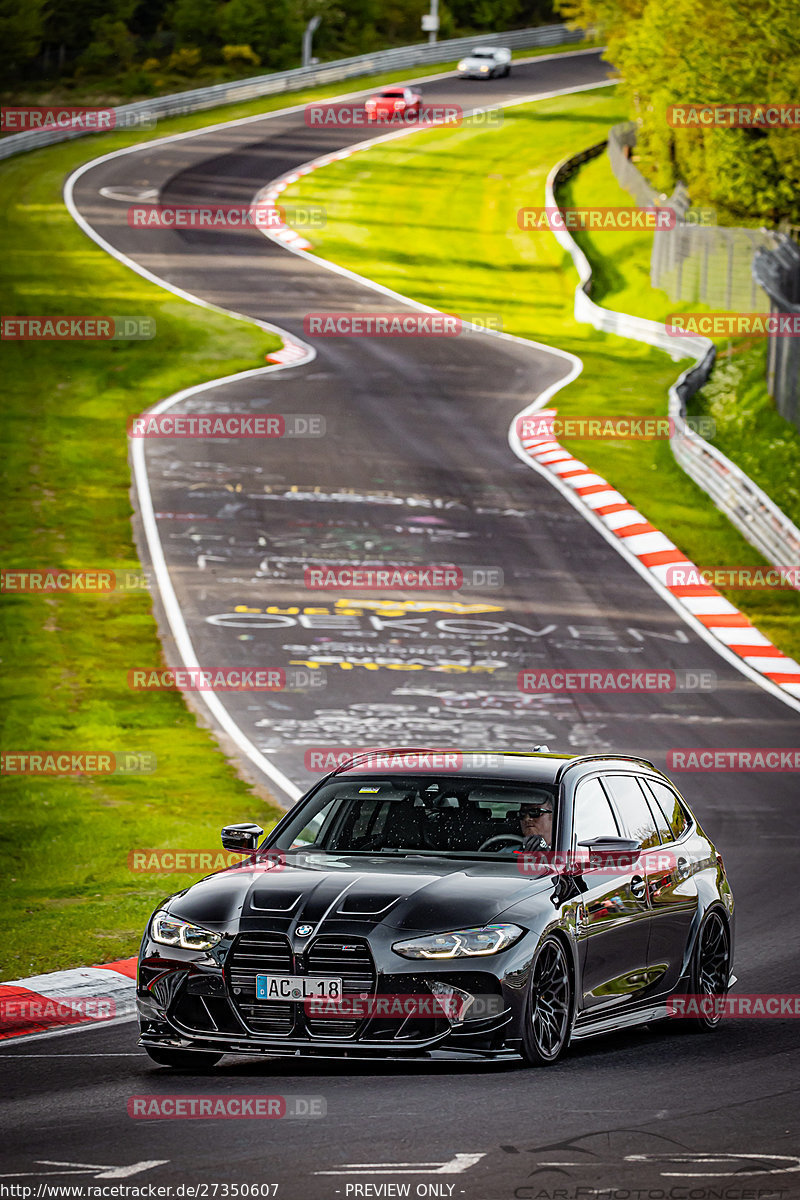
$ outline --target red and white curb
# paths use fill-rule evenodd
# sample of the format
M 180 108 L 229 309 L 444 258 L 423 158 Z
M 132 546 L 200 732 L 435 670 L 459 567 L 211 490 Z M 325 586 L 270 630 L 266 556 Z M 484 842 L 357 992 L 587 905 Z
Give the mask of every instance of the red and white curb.
M 701 583 L 679 585 L 668 582 L 676 567 L 685 569 L 686 577 L 698 578 L 698 568 L 671 541 L 628 502 L 621 493 L 552 438 L 545 436 L 519 437 L 519 443 L 529 458 L 571 490 L 651 576 L 677 600 L 706 631 L 748 667 L 795 698 L 800 699 L 800 664 L 784 654 L 714 587 Z M 537 418 L 555 417 L 556 409 L 538 409 Z
M 0 984 L 0 1040 L 4 1040 L 129 1019 L 135 1014 L 135 983 L 137 958 L 130 958 L 99 966 L 77 968 L 34 976 Z
M 308 357 L 307 350 L 296 342 L 285 342 L 280 349 L 266 355 L 265 359 L 270 362 L 285 365 L 292 365 L 307 361 Z

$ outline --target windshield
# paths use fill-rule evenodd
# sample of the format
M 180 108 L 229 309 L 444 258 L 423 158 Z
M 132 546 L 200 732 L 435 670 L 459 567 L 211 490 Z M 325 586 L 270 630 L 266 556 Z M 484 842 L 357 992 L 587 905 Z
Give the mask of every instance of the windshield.
M 510 854 L 525 847 L 524 840 L 542 836 L 542 848 L 553 846 L 555 791 L 546 785 L 425 774 L 402 776 L 362 775 L 331 781 L 319 789 L 272 845 L 279 849 L 317 850 L 329 853 L 423 853 Z
M 494 54 L 492 51 L 474 50 L 470 57 L 477 58 L 493 58 Z
M 405 92 L 401 90 L 399 91 L 384 91 L 381 93 L 379 98 L 390 99 L 405 99 Z

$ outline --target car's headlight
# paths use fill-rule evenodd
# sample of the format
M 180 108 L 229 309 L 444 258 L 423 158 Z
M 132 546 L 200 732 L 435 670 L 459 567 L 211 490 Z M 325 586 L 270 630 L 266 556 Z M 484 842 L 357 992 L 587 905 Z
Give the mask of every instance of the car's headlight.
M 150 935 L 154 941 L 164 945 L 175 946 L 185 949 L 207 950 L 217 945 L 222 938 L 222 934 L 213 932 L 179 918 L 174 917 L 163 911 L 158 911 L 151 920 Z
M 465 957 L 487 956 L 500 952 L 518 940 L 526 932 L 515 924 L 494 924 L 488 926 L 472 928 L 414 938 L 393 944 L 393 950 L 404 957 L 415 959 L 447 959 Z
M 463 60 L 458 63 L 457 68 L 459 70 L 463 70 L 467 69 L 468 65 L 467 60 Z
M 479 69 L 483 72 L 485 72 L 489 70 L 489 66 L 483 65 Z

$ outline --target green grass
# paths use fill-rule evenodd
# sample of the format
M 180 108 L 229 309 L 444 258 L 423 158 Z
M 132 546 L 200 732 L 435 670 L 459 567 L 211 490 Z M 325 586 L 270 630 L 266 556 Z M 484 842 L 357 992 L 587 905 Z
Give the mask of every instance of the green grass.
M 4 979 L 133 953 L 148 913 L 161 896 L 186 884 L 187 877 L 131 875 L 125 859 L 133 846 L 217 846 L 222 823 L 250 817 L 271 825 L 279 811 L 239 780 L 209 733 L 199 728 L 178 694 L 129 692 L 125 673 L 132 666 L 157 666 L 163 660 L 147 593 L 100 596 L 5 596 L 3 605 L 5 650 L 3 746 L 5 750 L 128 750 L 154 753 L 158 768 L 153 775 L 67 779 L 4 777 L 0 971 Z M 2 418 L 4 507 L 3 566 L 137 567 L 132 538 L 125 419 L 187 384 L 260 365 L 278 339 L 246 324 L 176 300 L 100 251 L 76 228 L 59 198 L 65 172 L 98 149 L 89 141 L 11 159 L 0 174 L 8 232 L 2 271 L 6 313 L 147 314 L 156 318 L 157 337 L 147 342 L 3 343 L 4 400 Z
M 709 416 L 716 422 L 715 444 L 747 473 L 779 506 L 795 524 L 800 525 L 800 430 L 779 414 L 766 388 L 767 346 L 761 341 L 754 344 L 734 343 L 730 353 L 725 349 L 718 358 L 713 375 L 705 387 L 692 398 L 689 408 L 692 415 Z
M 664 416 L 668 389 L 682 368 L 661 351 L 591 329 L 573 319 L 573 298 L 577 277 L 571 261 L 550 233 L 519 230 L 515 214 L 521 206 L 543 204 L 546 175 L 557 161 L 604 138 L 609 126 L 627 116 L 611 88 L 506 110 L 502 131 L 472 125 L 420 133 L 375 147 L 303 178 L 284 194 L 287 200 L 326 205 L 329 224 L 312 236 L 315 252 L 422 302 L 459 314 L 500 313 L 505 331 L 561 347 L 583 358 L 584 373 L 554 400 L 562 415 Z M 675 463 L 667 441 L 620 441 L 569 442 L 570 449 L 611 482 L 694 561 L 704 565 L 758 564 L 764 561 Z M 607 232 L 582 239 L 597 276 L 592 297 L 609 307 L 661 319 L 669 313 L 699 307 L 672 303 L 649 285 L 650 233 Z M 800 605 L 796 593 L 732 592 L 726 593 L 786 654 L 800 655 Z M 604 157 L 585 166 L 561 192 L 564 204 L 631 206 L 631 197 L 619 188 Z

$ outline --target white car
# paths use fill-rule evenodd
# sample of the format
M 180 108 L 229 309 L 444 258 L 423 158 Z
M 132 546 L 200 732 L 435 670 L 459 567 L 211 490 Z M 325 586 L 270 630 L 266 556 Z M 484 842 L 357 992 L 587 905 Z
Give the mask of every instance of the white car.
M 510 75 L 511 50 L 500 47 L 476 47 L 470 54 L 458 63 L 457 70 L 458 76 L 464 78 L 479 78 L 486 79 Z

